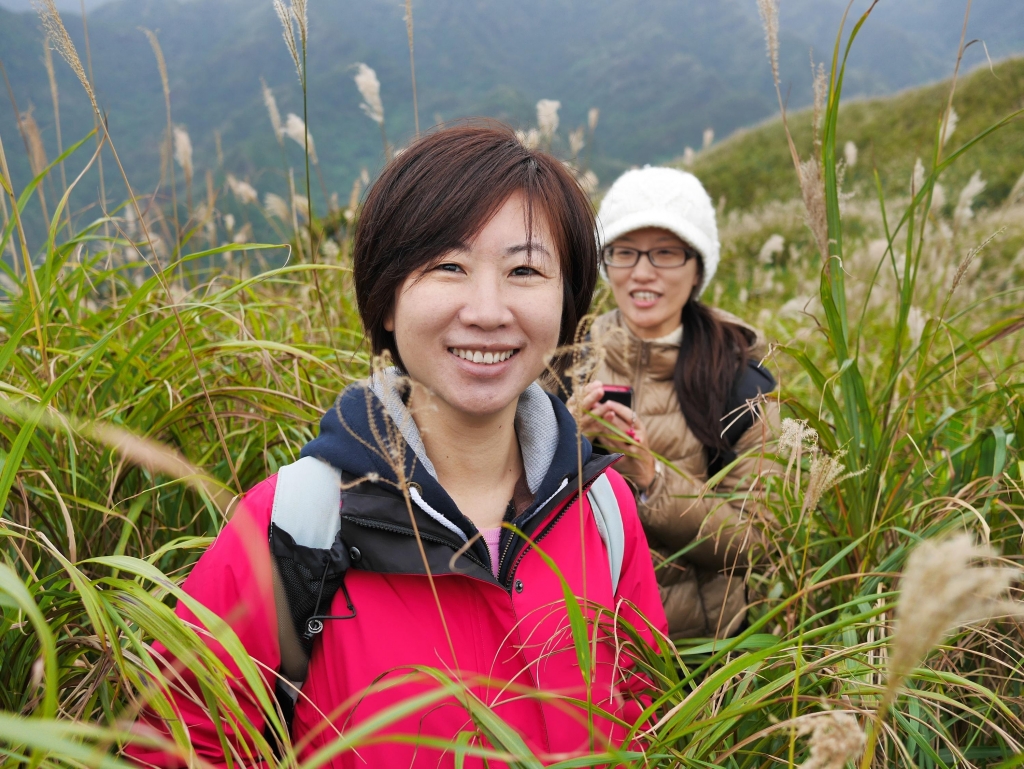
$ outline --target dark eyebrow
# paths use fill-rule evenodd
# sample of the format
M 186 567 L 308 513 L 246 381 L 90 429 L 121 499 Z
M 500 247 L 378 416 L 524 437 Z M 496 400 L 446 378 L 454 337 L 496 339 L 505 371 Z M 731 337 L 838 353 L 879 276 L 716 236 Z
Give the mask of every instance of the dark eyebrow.
M 549 251 L 542 245 L 538 243 L 523 243 L 507 248 L 505 253 L 510 256 L 526 252 L 528 253 L 532 251 L 541 252 L 550 257 L 551 255 Z

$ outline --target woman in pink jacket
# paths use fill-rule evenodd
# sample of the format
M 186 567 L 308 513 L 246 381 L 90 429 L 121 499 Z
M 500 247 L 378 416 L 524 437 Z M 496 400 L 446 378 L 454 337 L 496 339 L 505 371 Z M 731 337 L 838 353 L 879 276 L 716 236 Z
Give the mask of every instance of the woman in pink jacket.
M 184 725 L 193 756 L 131 745 L 133 759 L 165 766 L 201 762 L 255 764 L 278 741 L 259 701 L 276 694 L 300 758 L 319 754 L 336 767 L 454 766 L 458 747 L 471 749 L 465 766 L 484 766 L 482 751 L 499 750 L 486 764 L 499 767 L 528 751 L 548 762 L 616 747 L 640 713 L 645 682 L 621 651 L 626 623 L 650 641 L 667 629 L 648 549 L 629 488 L 611 466 L 616 457 L 596 456 L 562 404 L 535 384 L 557 347 L 572 340 L 577 322 L 588 310 L 598 268 L 592 209 L 586 196 L 556 158 L 522 146 L 505 127 L 461 126 L 427 135 L 390 163 L 368 194 L 356 233 L 353 267 L 358 305 L 374 355 L 389 354 L 395 365 L 345 389 L 321 420 L 319 436 L 302 450 L 302 459 L 254 487 L 183 585 L 188 596 L 227 622 L 262 671 L 266 692 L 254 692 L 224 647 L 208 642 L 223 662 L 245 718 L 213 717 L 196 678 L 197 663 L 155 645 L 177 677 L 171 719 L 146 710 L 135 730 L 158 736 Z M 588 624 L 586 644 L 575 644 L 569 619 L 576 604 Z M 494 713 L 509 729 L 500 740 L 487 718 L 472 715 L 469 701 Z M 203 625 L 183 600 L 176 611 L 183 620 Z M 401 702 L 409 708 L 400 718 L 390 717 Z M 367 730 L 354 747 L 344 741 Z

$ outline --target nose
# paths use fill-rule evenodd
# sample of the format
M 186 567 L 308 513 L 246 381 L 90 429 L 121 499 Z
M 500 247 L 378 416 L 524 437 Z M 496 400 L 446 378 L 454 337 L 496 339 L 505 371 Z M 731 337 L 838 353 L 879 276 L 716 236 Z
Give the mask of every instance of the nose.
M 465 286 L 466 292 L 458 318 L 464 325 L 487 331 L 491 331 L 510 326 L 514 323 L 514 315 L 510 307 L 502 287 L 501 276 L 497 274 L 491 275 L 488 270 L 476 275 L 474 280 L 468 281 Z
M 649 254 L 642 254 L 639 259 L 632 269 L 631 276 L 634 280 L 644 282 L 655 279 L 658 273 L 650 260 Z

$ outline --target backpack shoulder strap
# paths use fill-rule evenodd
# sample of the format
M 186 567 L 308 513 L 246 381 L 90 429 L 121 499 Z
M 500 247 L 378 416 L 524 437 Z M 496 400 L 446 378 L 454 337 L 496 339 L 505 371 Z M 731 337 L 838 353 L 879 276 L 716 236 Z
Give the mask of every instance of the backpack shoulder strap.
M 304 680 L 314 638 L 322 629 L 325 616 L 339 587 L 344 591 L 344 576 L 351 564 L 350 556 L 340 536 L 341 474 L 332 466 L 313 457 L 306 457 L 279 469 L 272 511 L 269 535 L 282 664 L 281 672 L 298 685 Z M 350 614 L 355 611 L 348 600 Z
M 591 486 L 587 493 L 596 523 L 608 554 L 613 593 L 617 591 L 620 578 L 625 547 L 624 532 L 620 508 L 614 491 L 606 474 L 602 473 Z
M 340 529 L 341 474 L 333 466 L 313 457 L 305 457 L 292 464 L 279 468 L 271 519 L 271 524 L 288 532 L 296 544 L 306 547 L 330 549 Z

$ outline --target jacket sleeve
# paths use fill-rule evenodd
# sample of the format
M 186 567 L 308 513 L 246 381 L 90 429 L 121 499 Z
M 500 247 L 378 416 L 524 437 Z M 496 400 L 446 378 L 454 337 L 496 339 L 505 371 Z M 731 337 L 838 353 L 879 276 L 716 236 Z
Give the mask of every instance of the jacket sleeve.
M 750 553 L 760 548 L 761 537 L 754 523 L 765 511 L 763 500 L 765 476 L 780 472 L 770 455 L 778 432 L 779 411 L 777 402 L 769 398 L 761 407 L 761 416 L 733 447 L 741 458 L 713 490 L 706 487 L 706 478 L 695 478 L 667 466 L 658 474 L 642 499 L 641 505 L 650 533 L 668 551 L 677 552 L 697 541 L 682 557 L 705 570 L 717 571 L 746 566 L 750 561 Z
M 183 591 L 225 621 L 234 632 L 262 674 L 269 696 L 273 698 L 273 674 L 280 662 L 277 624 L 267 535 L 277 477 L 272 477 L 253 488 L 243 499 L 232 519 L 199 560 L 182 586 Z M 176 659 L 157 638 L 153 652 L 175 671 L 164 675 L 177 683 L 171 687 L 172 705 L 183 726 L 187 728 L 190 744 L 199 760 L 215 766 L 226 764 L 225 749 L 204 699 L 193 666 L 198 663 Z M 251 729 L 260 734 L 264 727 L 263 710 L 228 651 L 202 629 L 202 624 L 183 602 L 179 602 L 174 612 L 181 620 L 199 628 L 198 633 L 227 669 L 227 681 Z M 216 719 L 222 724 L 231 752 L 246 766 L 260 764 L 260 758 L 245 730 L 233 729 L 221 712 Z M 138 764 L 171 767 L 186 766 L 187 756 L 172 755 L 133 743 L 126 750 L 127 756 Z M 167 724 L 148 707 L 141 713 L 132 731 L 169 739 L 170 731 Z

